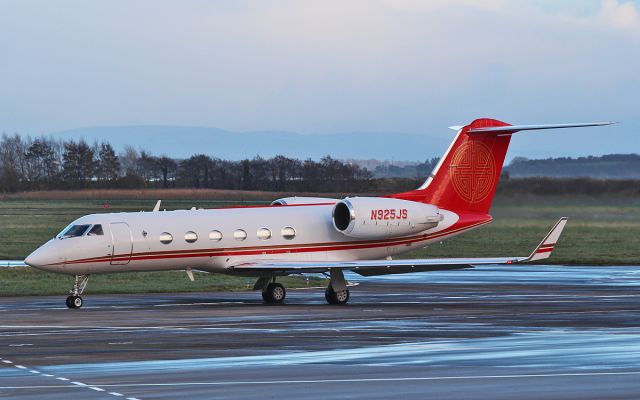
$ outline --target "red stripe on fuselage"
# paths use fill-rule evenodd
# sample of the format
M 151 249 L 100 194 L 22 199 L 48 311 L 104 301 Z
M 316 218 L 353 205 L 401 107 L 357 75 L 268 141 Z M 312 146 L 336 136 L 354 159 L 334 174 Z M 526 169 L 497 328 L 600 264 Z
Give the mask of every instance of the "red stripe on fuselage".
M 486 218 L 480 221 L 476 220 L 469 222 L 458 222 L 451 227 L 440 232 L 415 236 L 399 238 L 388 240 L 378 240 L 343 242 L 310 243 L 308 244 L 286 245 L 259 246 L 232 248 L 204 249 L 167 251 L 125 254 L 120 254 L 115 256 L 97 257 L 67 261 L 66 264 L 76 264 L 132 260 L 133 261 L 182 258 L 207 257 L 233 255 L 252 255 L 296 253 L 362 249 L 409 244 L 433 239 L 475 228 L 490 222 L 492 220 Z M 63 264 L 58 263 L 50 265 Z

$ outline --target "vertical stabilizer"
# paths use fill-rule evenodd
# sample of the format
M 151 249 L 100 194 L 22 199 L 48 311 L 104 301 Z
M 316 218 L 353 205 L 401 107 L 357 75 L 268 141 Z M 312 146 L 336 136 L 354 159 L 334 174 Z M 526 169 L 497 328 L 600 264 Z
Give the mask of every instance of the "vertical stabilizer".
M 474 129 L 492 127 L 508 127 L 509 124 L 493 119 L 478 119 L 460 129 L 451 145 L 430 176 L 422 186 L 416 190 L 395 195 L 393 197 L 433 204 L 439 207 L 456 212 L 466 211 L 470 212 L 485 213 L 489 212 L 511 137 L 512 131 L 474 133 L 469 131 Z

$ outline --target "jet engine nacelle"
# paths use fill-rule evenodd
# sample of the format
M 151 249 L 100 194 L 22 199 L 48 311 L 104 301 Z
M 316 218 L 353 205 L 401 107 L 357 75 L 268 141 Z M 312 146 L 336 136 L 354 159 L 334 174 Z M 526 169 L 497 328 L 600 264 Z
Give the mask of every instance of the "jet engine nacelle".
M 275 200 L 271 203 L 272 206 L 297 205 L 318 204 L 331 203 L 335 203 L 339 200 L 332 198 L 314 197 L 285 197 L 287 198 L 282 198 Z
M 341 200 L 333 207 L 332 220 L 335 229 L 347 236 L 356 238 L 369 239 L 384 238 L 401 236 L 423 231 L 437 226 L 443 218 L 438 208 L 433 205 L 398 199 L 384 198 L 355 197 Z

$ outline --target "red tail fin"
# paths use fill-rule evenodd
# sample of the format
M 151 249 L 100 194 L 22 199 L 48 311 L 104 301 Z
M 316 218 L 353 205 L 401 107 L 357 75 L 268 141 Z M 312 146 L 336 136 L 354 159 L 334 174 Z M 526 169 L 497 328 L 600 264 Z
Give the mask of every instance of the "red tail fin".
M 389 196 L 391 197 L 433 204 L 441 208 L 459 213 L 470 212 L 487 214 L 490 209 L 512 133 L 521 131 L 601 126 L 614 124 L 612 122 L 601 122 L 539 125 L 511 125 L 494 119 L 477 119 L 470 124 L 461 128 L 450 147 L 425 183 L 416 190 Z
M 450 147 L 425 183 L 417 190 L 394 195 L 391 197 L 433 204 L 441 208 L 457 212 L 469 212 L 488 213 L 491 205 L 511 137 L 513 131 L 483 132 L 474 133 L 468 131 L 480 128 L 510 126 L 509 124 L 494 119 L 478 119 L 460 129 Z

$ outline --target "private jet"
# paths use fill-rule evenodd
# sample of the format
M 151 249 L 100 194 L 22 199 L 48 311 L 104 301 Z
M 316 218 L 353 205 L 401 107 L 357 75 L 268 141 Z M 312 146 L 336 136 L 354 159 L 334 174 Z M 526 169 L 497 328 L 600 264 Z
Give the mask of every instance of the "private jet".
M 350 271 L 365 276 L 470 268 L 481 265 L 519 264 L 540 261 L 550 256 L 567 222 L 567 218 L 561 218 L 530 255 L 523 256 L 484 258 L 452 258 L 396 259 L 399 255 L 440 242 L 485 225 L 493 221 L 489 213 L 512 134 L 520 131 L 599 126 L 612 124 L 607 122 L 542 125 L 511 125 L 497 120 L 484 118 L 475 120 L 466 126 L 452 127 L 458 132 L 446 152 L 422 186 L 411 191 L 378 197 L 347 197 L 342 199 L 313 197 L 288 197 L 279 199 L 266 206 L 258 206 L 161 211 L 159 200 L 152 211 L 90 214 L 73 221 L 56 236 L 30 254 L 24 261 L 28 265 L 42 270 L 76 276 L 66 303 L 70 309 L 79 309 L 83 304 L 82 296 L 90 275 L 119 272 L 184 270 L 193 281 L 193 270 L 256 278 L 254 290 L 261 290 L 264 303 L 280 304 L 286 299 L 286 289 L 277 279 L 284 276 L 299 274 L 324 274 L 330 279 L 324 295 L 328 304 L 345 305 L 351 296 L 343 271 Z

